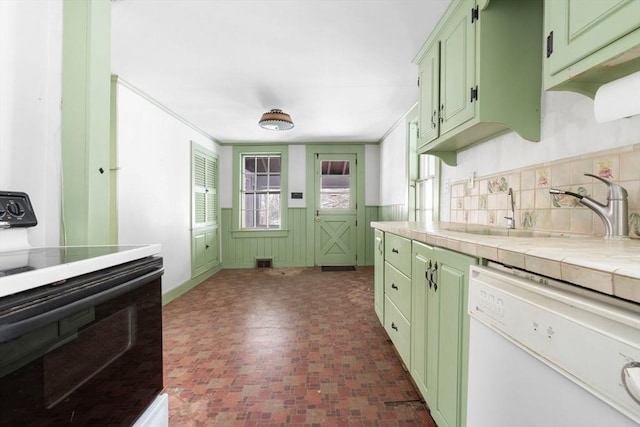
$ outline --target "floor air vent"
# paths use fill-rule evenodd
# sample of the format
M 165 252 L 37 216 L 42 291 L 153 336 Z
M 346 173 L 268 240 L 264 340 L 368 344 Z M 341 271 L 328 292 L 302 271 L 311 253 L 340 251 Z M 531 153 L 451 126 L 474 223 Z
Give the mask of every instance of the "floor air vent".
M 322 266 L 320 270 L 324 272 L 339 271 L 355 271 L 355 267 L 353 266 Z
M 272 266 L 272 259 L 268 258 L 269 259 L 256 259 L 256 268 L 271 268 Z

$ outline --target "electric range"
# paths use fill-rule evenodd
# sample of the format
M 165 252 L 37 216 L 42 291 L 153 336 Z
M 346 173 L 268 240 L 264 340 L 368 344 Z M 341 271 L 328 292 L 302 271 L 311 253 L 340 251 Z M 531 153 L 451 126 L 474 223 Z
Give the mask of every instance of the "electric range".
M 29 245 L 27 229 L 38 224 L 28 194 L 0 190 L 0 403 L 0 425 L 37 425 L 41 426 L 80 425 L 107 425 L 168 426 L 168 406 L 166 394 L 160 395 L 163 387 L 161 278 L 164 270 L 159 245 L 70 246 L 62 247 L 33 247 Z

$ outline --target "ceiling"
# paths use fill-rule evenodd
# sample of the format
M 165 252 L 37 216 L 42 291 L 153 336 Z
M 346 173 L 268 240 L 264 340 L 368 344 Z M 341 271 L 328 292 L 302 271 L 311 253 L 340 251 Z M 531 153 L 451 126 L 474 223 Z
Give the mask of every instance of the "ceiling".
M 327 142 L 378 142 L 398 123 L 417 101 L 417 66 L 411 62 L 451 0 L 112 0 L 112 72 L 204 132 L 222 143 Z M 290 114 L 296 126 L 291 131 L 271 131 L 260 128 L 257 123 L 263 113 L 273 108 L 281 109 Z

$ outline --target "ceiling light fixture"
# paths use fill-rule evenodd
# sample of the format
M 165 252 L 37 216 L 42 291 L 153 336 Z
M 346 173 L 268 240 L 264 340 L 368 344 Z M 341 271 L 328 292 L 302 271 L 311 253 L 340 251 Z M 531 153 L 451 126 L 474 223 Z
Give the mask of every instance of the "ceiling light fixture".
M 260 126 L 265 129 L 278 131 L 289 130 L 293 128 L 294 124 L 289 114 L 285 113 L 279 109 L 273 109 L 263 114 L 259 122 Z

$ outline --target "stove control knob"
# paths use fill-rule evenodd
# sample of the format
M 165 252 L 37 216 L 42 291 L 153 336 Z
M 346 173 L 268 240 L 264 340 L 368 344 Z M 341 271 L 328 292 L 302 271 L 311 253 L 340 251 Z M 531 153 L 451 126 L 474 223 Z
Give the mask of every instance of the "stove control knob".
M 11 214 L 16 217 L 20 217 L 24 216 L 25 212 L 24 208 L 23 208 L 19 203 L 11 201 L 7 206 L 7 211 Z
M 0 206 L 0 219 L 4 217 L 6 213 L 6 209 L 2 206 Z

